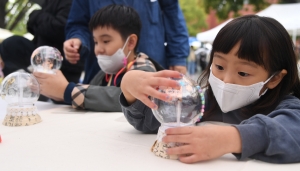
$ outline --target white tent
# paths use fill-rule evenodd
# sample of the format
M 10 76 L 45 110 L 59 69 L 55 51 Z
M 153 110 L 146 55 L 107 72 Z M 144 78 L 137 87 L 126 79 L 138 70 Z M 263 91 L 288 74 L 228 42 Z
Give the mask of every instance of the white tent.
M 257 15 L 262 16 L 271 17 L 275 19 L 281 23 L 286 29 L 292 37 L 292 38 L 295 44 L 296 36 L 300 34 L 300 3 L 294 3 L 292 4 L 275 4 L 271 5 L 267 8 L 258 13 L 257 14 Z M 206 42 L 213 42 L 213 41 L 217 34 L 223 26 L 225 26 L 232 19 L 230 19 L 214 28 L 204 32 L 198 33 L 196 37 L 199 41 Z
M 221 24 L 207 31 L 202 32 L 197 34 L 196 37 L 200 42 L 207 42 L 212 43 L 215 38 L 217 34 L 221 29 L 223 27 L 230 21 L 233 19 L 229 19 L 227 20 Z
M 257 15 L 262 16 L 271 17 L 275 19 L 281 23 L 289 33 L 291 35 L 294 42 L 295 43 L 297 34 L 298 35 L 300 35 L 300 3 L 295 3 L 291 4 L 274 4 L 263 10 L 257 13 Z

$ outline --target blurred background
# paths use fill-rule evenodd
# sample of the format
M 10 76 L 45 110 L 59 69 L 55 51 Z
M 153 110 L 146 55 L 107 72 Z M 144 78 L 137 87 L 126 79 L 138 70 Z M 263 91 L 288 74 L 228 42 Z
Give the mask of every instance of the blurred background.
M 190 38 L 189 37 L 189 42 L 191 53 L 187 58 L 188 74 L 196 79 L 204 68 L 207 67 L 207 63 L 209 59 L 209 54 L 211 49 L 211 45 L 217 33 L 227 22 L 236 17 L 249 14 L 255 14 L 273 17 L 283 24 L 290 34 L 295 44 L 295 49 L 299 58 L 300 50 L 300 0 L 179 0 L 181 8 L 184 14 Z M 11 35 L 22 35 L 30 40 L 34 37 L 26 31 L 26 25 L 29 15 L 33 10 L 42 8 L 40 6 L 44 0 L 0 0 L 0 42 Z

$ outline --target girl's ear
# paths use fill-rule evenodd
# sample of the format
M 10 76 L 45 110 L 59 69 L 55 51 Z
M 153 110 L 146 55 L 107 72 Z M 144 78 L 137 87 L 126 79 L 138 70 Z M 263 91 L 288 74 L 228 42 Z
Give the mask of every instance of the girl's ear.
M 268 89 L 272 89 L 276 87 L 281 81 L 283 78 L 287 73 L 288 72 L 284 69 L 282 70 L 271 78 L 269 82 L 266 84 L 266 86 Z
M 133 51 L 136 46 L 137 46 L 137 42 L 138 38 L 136 34 L 131 34 L 129 37 L 128 43 L 127 47 L 128 45 L 128 50 L 131 51 Z

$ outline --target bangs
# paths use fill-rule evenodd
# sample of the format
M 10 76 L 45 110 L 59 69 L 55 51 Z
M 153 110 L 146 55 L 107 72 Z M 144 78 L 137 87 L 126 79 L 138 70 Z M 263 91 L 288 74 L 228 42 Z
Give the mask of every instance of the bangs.
M 237 53 L 238 58 L 253 62 L 264 68 L 268 71 L 271 70 L 268 62 L 270 57 L 269 49 L 271 49 L 269 40 L 267 38 L 267 34 L 263 31 L 267 29 L 265 25 L 258 19 L 249 17 L 249 19 L 245 20 L 239 20 L 237 19 L 232 21 L 222 28 L 216 37 L 213 44 L 212 54 L 215 52 L 220 52 L 226 54 L 228 54 L 233 47 L 237 44 L 240 43 L 239 49 Z M 254 22 L 253 20 L 259 20 Z

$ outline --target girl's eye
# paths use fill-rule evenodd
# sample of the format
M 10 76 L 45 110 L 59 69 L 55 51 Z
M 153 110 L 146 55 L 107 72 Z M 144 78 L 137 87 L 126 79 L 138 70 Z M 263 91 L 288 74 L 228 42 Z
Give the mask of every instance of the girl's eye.
M 224 68 L 222 66 L 218 65 L 216 65 L 216 68 L 219 70 L 224 70 Z
M 249 74 L 244 72 L 238 72 L 239 75 L 243 77 L 249 76 Z
M 95 42 L 93 43 L 96 45 L 99 43 Z
M 106 44 L 110 42 L 111 41 L 102 41 Z

